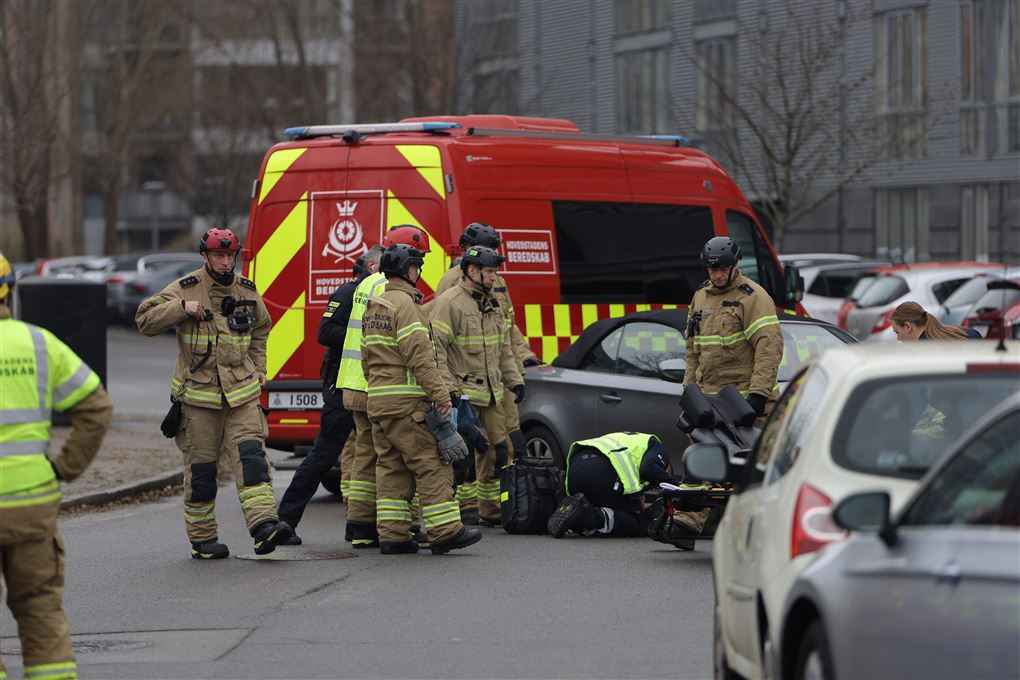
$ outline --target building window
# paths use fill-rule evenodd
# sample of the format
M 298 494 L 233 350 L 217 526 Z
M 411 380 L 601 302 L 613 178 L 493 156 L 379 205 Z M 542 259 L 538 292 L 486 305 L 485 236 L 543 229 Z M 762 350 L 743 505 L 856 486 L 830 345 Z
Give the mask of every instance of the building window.
M 660 48 L 616 54 L 617 129 L 621 133 L 650 134 L 668 132 L 671 128 L 668 55 L 668 48 Z
M 480 60 L 512 56 L 516 56 L 518 47 L 518 0 L 475 0 L 471 5 L 473 20 L 474 51 L 476 59 Z
M 616 33 L 627 33 L 657 29 L 670 27 L 671 19 L 671 6 L 669 0 L 616 0 Z
M 875 44 L 877 48 L 875 81 L 878 122 L 878 143 L 884 148 L 886 158 L 924 158 L 927 152 L 926 21 L 926 9 L 920 8 L 905 11 L 885 13 L 876 17 Z
M 989 196 L 988 187 L 983 185 L 961 187 L 961 227 L 960 258 L 966 260 L 988 261 L 989 257 Z
M 887 189 L 876 191 L 876 226 L 875 245 L 876 255 L 881 259 L 889 259 L 895 262 L 901 261 L 912 262 L 928 260 L 930 256 L 929 237 L 930 232 L 928 194 L 927 189 Z
M 731 19 L 736 18 L 736 0 L 693 0 L 694 10 L 694 22 L 707 22 Z
M 705 137 L 710 145 L 712 136 L 720 134 L 727 134 L 735 125 L 736 67 L 736 40 L 734 36 L 698 41 L 695 46 L 696 62 L 695 123 L 699 136 Z
M 976 0 L 962 3 L 960 7 L 961 63 L 961 153 L 974 155 L 1012 153 L 1020 151 L 1020 0 L 999 1 Z

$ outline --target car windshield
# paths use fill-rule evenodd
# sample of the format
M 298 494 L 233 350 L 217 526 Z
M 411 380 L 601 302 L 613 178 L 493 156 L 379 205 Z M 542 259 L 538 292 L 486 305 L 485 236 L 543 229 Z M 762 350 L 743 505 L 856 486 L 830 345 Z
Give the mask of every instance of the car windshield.
M 888 304 L 909 292 L 909 287 L 903 279 L 897 276 L 878 276 L 866 289 L 857 300 L 858 307 L 870 307 Z
M 848 400 L 833 437 L 831 448 L 833 459 L 845 468 L 870 474 L 917 479 L 938 459 L 957 438 L 986 413 L 1016 391 L 1016 375 L 1008 373 L 969 373 L 962 375 L 915 375 L 869 381 L 857 387 Z
M 997 289 L 993 290 L 986 290 L 984 294 L 980 297 L 974 305 L 973 312 L 978 313 L 999 310 L 1004 310 L 1020 302 L 1020 290 L 1010 289 Z
M 958 287 L 942 304 L 947 308 L 952 308 L 962 306 L 970 306 L 987 292 L 987 284 L 994 279 L 987 276 L 976 276 Z
M 805 323 L 790 323 L 781 325 L 784 342 L 784 351 L 782 360 L 779 367 L 777 378 L 777 382 L 788 382 L 797 374 L 809 359 L 832 347 L 844 346 L 847 342 L 838 336 L 830 329 L 821 325 Z

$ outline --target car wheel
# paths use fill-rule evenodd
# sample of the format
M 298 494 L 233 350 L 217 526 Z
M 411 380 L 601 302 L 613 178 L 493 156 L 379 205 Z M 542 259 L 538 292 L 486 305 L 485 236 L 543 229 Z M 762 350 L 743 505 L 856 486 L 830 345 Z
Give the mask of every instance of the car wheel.
M 528 425 L 523 428 L 528 456 L 539 458 L 552 459 L 560 468 L 566 468 L 562 449 L 553 433 L 545 427 L 540 425 Z
M 794 677 L 798 680 L 833 680 L 834 676 L 827 638 L 821 621 L 815 620 L 806 630 L 800 644 L 794 669 Z
M 725 644 L 722 636 L 721 623 L 717 607 L 714 614 L 713 649 L 713 658 L 714 676 L 715 680 L 739 680 L 740 676 L 729 667 L 726 659 L 725 650 Z

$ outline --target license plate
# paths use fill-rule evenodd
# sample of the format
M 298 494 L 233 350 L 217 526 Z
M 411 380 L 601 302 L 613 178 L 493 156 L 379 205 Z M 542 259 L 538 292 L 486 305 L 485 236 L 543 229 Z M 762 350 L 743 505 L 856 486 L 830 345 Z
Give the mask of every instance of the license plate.
M 320 410 L 322 407 L 322 396 L 320 392 L 269 392 L 268 404 L 270 409 L 293 410 Z

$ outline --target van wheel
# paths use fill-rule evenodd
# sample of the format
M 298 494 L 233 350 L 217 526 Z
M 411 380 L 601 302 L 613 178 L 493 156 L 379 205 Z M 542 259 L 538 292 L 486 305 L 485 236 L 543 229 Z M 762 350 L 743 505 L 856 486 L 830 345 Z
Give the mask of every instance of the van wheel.
M 740 680 L 740 676 L 729 667 L 726 659 L 725 650 L 725 644 L 722 637 L 721 623 L 717 607 L 714 613 L 713 652 L 714 680 Z
M 806 630 L 800 644 L 794 669 L 794 677 L 798 680 L 833 680 L 834 676 L 830 651 L 825 632 L 820 620 L 815 620 Z
M 565 468 L 563 452 L 556 438 L 549 429 L 541 425 L 530 424 L 523 427 L 523 432 L 525 437 L 528 456 L 537 458 L 552 459 L 561 468 Z

